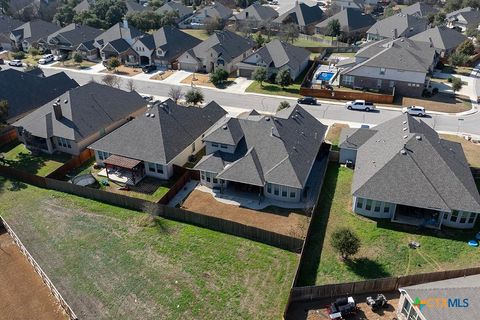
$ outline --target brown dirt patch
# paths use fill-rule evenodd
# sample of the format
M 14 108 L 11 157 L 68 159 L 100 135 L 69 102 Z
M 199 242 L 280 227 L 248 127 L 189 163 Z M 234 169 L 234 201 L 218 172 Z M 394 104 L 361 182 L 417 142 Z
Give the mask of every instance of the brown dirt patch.
M 176 72 L 173 70 L 165 70 L 163 74 L 159 74 L 155 75 L 149 79 L 155 80 L 159 80 L 159 81 L 167 79 L 170 76 Z
M 443 93 L 439 93 L 429 98 L 420 98 L 400 97 L 398 98 L 401 105 L 395 107 L 399 107 L 413 105 L 423 106 L 427 110 L 440 112 L 453 113 L 457 113 L 469 110 L 471 109 L 471 102 L 469 97 L 459 95 L 455 95 Z
M 472 142 L 467 140 L 462 137 L 454 135 L 440 134 L 441 138 L 459 143 L 461 144 L 465 154 L 468 162 L 470 166 L 476 168 L 480 168 L 480 144 L 476 144 Z
M 27 319 L 46 320 L 67 319 L 66 315 L 47 287 L 13 241 L 9 234 L 0 229 L 0 311 L 0 319 L 19 320 Z
M 143 71 L 139 68 L 127 67 L 123 65 L 119 67 L 114 71 L 110 71 L 106 69 L 105 69 L 100 72 L 105 73 L 120 75 L 129 76 L 131 77 L 137 75 Z
M 182 83 L 192 85 L 207 86 L 205 87 L 217 88 L 214 84 L 210 82 L 209 74 L 204 74 L 196 73 L 187 77 L 180 82 Z M 235 79 L 236 78 L 230 77 L 229 77 L 226 82 L 226 86 L 233 83 Z
M 335 123 L 329 128 L 326 138 L 326 140 L 330 141 L 333 145 L 338 145 L 340 136 L 341 130 L 345 128 L 349 128 L 349 126 L 347 124 Z
M 292 210 L 273 207 L 268 207 L 261 211 L 257 211 L 223 203 L 216 200 L 208 193 L 196 190 L 194 190 L 185 200 L 182 207 L 188 210 L 208 215 L 225 219 L 247 225 L 282 234 L 299 238 L 303 238 L 307 232 L 309 218 L 302 214 L 300 210 Z

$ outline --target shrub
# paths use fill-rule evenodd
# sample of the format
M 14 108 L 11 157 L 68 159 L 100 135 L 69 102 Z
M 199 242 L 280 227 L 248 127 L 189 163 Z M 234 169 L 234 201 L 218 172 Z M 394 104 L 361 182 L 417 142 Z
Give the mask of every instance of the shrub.
M 281 103 L 280 101 L 279 107 L 278 105 L 277 111 L 279 111 L 283 109 L 285 109 L 291 106 L 290 105 L 287 101 L 282 101 Z
M 286 69 L 279 72 L 276 77 L 276 83 L 282 87 L 283 88 L 289 86 L 292 82 L 292 78 L 291 78 L 289 70 L 286 70 Z
M 360 239 L 358 237 L 352 230 L 346 227 L 341 227 L 333 232 L 331 236 L 330 242 L 332 246 L 341 256 L 344 260 L 350 258 L 348 257 L 355 254 L 358 252 L 361 245 Z
M 216 69 L 215 71 L 210 74 L 210 81 L 216 86 L 217 86 L 224 83 L 228 78 L 228 74 L 229 75 L 227 71 L 223 69 Z
M 16 59 L 20 60 L 25 59 L 25 53 L 23 51 L 19 51 L 14 53 L 13 52 L 12 56 L 15 60 Z
M 40 54 L 40 51 L 37 49 L 33 47 L 31 47 L 28 52 L 33 56 L 36 56 Z
M 73 57 L 73 61 L 76 63 L 81 63 L 83 62 L 83 58 L 81 54 L 77 52 L 75 53 L 74 53 Z
M 267 80 L 267 69 L 263 67 L 259 67 L 252 73 L 252 77 L 255 81 L 259 82 L 261 86 L 263 86 L 263 82 Z
M 186 102 L 191 104 L 195 105 L 204 101 L 204 96 L 202 92 L 198 89 L 192 88 L 192 89 L 186 92 L 185 97 Z

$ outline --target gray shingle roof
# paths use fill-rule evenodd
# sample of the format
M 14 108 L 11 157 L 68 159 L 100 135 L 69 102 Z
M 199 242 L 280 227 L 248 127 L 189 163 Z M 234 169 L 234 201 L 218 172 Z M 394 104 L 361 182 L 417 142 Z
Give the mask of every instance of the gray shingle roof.
M 5 39 L 5 41 L 10 42 L 9 38 L 10 34 L 10 32 L 25 23 L 22 22 L 22 21 L 14 19 L 8 16 L 0 14 L 0 40 Z
M 352 189 L 353 196 L 423 208 L 427 208 L 445 211 L 458 210 L 470 212 L 480 212 L 480 198 L 473 178 L 462 149 L 459 144 L 442 140 L 435 131 L 422 121 L 414 118 L 406 113 L 371 129 L 377 132 L 358 149 Z M 403 149 L 406 153 L 402 154 Z
M 91 41 L 95 39 L 98 36 L 103 33 L 103 31 L 86 25 L 81 25 L 72 23 L 53 33 L 47 37 L 47 41 L 52 44 L 55 44 L 55 37 L 61 42 L 67 41 L 74 47 L 78 47 L 81 43 Z
M 341 132 L 339 140 L 339 148 L 343 148 L 354 149 L 356 150 L 373 136 L 376 132 L 373 130 L 362 128 L 344 128 Z
M 463 304 L 463 299 L 469 299 L 469 304 L 468 308 L 454 308 L 426 307 L 422 308 L 421 313 L 426 319 L 451 319 L 474 320 L 480 319 L 480 296 L 478 293 L 480 290 L 480 275 L 473 275 L 464 277 L 438 281 L 417 285 L 400 288 L 400 290 L 404 290 L 414 301 L 417 297 L 423 300 L 434 297 L 450 299 L 460 298 Z
M 279 116 L 268 117 L 252 120 L 248 118 L 229 118 L 227 124 L 227 129 L 220 128 L 207 135 L 204 140 L 210 142 L 226 141 L 220 134 L 231 137 L 230 128 L 240 128 L 243 134 L 237 145 L 234 155 L 223 152 L 218 152 L 210 157 L 221 157 L 225 164 L 224 170 L 218 175 L 225 179 L 249 184 L 262 185 L 266 182 L 300 188 L 304 187 L 311 169 L 324 138 L 326 127 L 301 107 L 297 105 Z M 215 168 L 208 168 L 209 162 L 205 161 L 195 168 L 218 173 L 218 160 L 215 164 Z
M 70 89 L 77 87 L 78 83 L 71 79 L 63 72 L 58 73 L 44 78 L 12 69 L 8 69 L 0 72 L 0 97 L 7 100 L 9 105 L 8 114 L 9 123 L 15 121 L 21 116 L 50 101 Z
M 410 38 L 411 40 L 423 42 L 430 43 L 430 39 L 436 49 L 443 50 L 450 50 L 454 49 L 463 42 L 468 39 L 466 36 L 460 33 L 453 29 L 449 28 L 445 26 L 440 26 L 428 29 L 425 31 L 411 37 Z
M 434 14 L 440 11 L 436 8 L 426 3 L 422 2 L 417 2 L 401 10 L 402 13 L 409 15 L 416 15 L 420 17 L 426 17 L 430 14 Z
M 136 1 L 134 0 L 126 0 L 125 2 L 127 9 L 127 13 L 140 12 L 148 10 L 150 10 L 150 8 L 142 5 Z
M 278 17 L 274 22 L 281 23 L 287 22 L 292 22 L 302 27 L 307 26 L 311 24 L 320 22 L 323 18 L 323 12 L 318 5 L 310 6 L 302 2 L 297 2 L 294 7 Z
M 82 1 L 76 5 L 73 9 L 77 14 L 82 12 L 87 11 L 89 10 L 91 5 L 89 1 L 90 0 L 84 0 Z
M 232 17 L 233 11 L 229 8 L 225 7 L 225 6 L 218 2 L 217 3 L 207 6 L 198 10 L 194 15 L 203 15 L 207 17 L 214 18 L 218 18 L 223 20 L 227 20 L 231 15 Z
M 310 52 L 306 49 L 294 46 L 286 42 L 283 42 L 277 39 L 275 39 L 266 44 L 258 50 L 251 55 L 259 54 L 261 57 L 264 63 L 265 62 L 268 67 L 275 68 L 280 68 L 287 65 L 293 70 L 297 70 L 310 56 Z M 241 63 L 246 63 L 245 60 Z
M 106 45 L 110 45 L 116 52 L 121 53 L 125 52 L 126 51 L 130 48 L 130 44 L 125 40 L 120 38 L 121 39 L 116 39 L 109 42 L 102 48 L 102 52 L 104 50 L 108 51 L 108 46 Z
M 348 32 L 352 32 L 369 27 L 375 24 L 376 22 L 375 18 L 369 14 L 365 14 L 361 11 L 356 9 L 350 8 L 346 8 L 316 25 L 317 28 L 327 28 L 329 22 L 333 20 L 338 20 L 341 26 L 342 30 Z
M 94 39 L 101 46 L 102 46 L 109 42 L 120 39 L 127 39 L 129 38 L 134 39 L 140 37 L 144 35 L 144 33 L 140 31 L 136 28 L 132 26 L 125 27 L 122 22 L 121 22 L 114 25 Z
M 371 34 L 378 35 L 385 38 L 393 38 L 395 28 L 397 31 L 397 37 L 409 37 L 421 32 L 425 31 L 428 27 L 428 21 L 424 18 L 419 17 L 414 15 L 408 15 L 399 13 L 401 14 L 396 14 L 381 20 L 377 21 L 366 33 Z
M 72 89 L 59 96 L 61 106 L 62 116 L 59 120 L 54 116 L 53 105 L 57 98 L 39 108 L 12 125 L 18 127 L 22 127 L 32 134 L 36 136 L 47 138 L 51 136 L 63 137 L 70 140 L 80 141 L 118 121 L 126 118 L 131 114 L 145 106 L 146 104 L 145 100 L 136 92 L 128 92 L 93 82 L 91 82 L 83 86 Z M 52 125 L 53 130 L 51 134 L 47 133 L 47 116 L 51 114 L 53 122 Z
M 181 3 L 172 1 L 166 3 L 161 7 L 156 10 L 156 12 L 161 13 L 170 12 L 168 11 L 173 11 L 178 13 L 179 17 L 176 22 L 178 22 L 193 14 L 193 12 L 192 8 L 186 6 Z
M 255 3 L 251 5 L 235 16 L 235 19 L 241 21 L 247 20 L 266 21 L 273 20 L 279 16 L 278 12 L 271 7 L 262 5 L 256 1 Z M 246 16 L 248 12 L 248 17 Z
M 167 164 L 188 147 L 214 124 L 226 115 L 226 111 L 213 101 L 204 107 L 184 107 L 175 104 L 172 100 L 168 99 L 161 105 L 156 105 L 146 111 L 154 116 L 153 118 L 141 115 L 92 144 L 89 148 L 99 150 L 126 157 L 154 163 Z
M 474 11 L 469 11 L 461 13 L 460 15 L 467 23 L 467 25 L 475 27 L 478 27 L 478 25 L 480 22 L 480 11 L 476 10 L 472 10 Z
M 452 20 L 456 18 L 459 14 L 467 12 L 475 11 L 476 10 L 471 7 L 465 7 L 458 10 L 454 11 L 451 12 L 446 14 L 446 19 L 448 20 Z
M 20 35 L 20 40 L 28 40 L 30 43 L 40 41 L 38 40 L 45 39 L 46 41 L 47 36 L 59 30 L 60 27 L 52 23 L 41 20 L 35 20 L 26 23 L 17 28 L 11 32 L 17 36 Z

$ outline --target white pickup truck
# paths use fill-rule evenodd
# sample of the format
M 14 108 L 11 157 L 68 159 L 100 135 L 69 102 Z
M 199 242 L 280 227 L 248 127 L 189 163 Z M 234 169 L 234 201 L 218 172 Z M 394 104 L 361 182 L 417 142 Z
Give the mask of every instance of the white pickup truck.
M 366 111 L 368 112 L 376 109 L 375 105 L 371 102 L 367 102 L 364 100 L 356 100 L 354 101 L 350 101 L 345 104 L 346 108 L 350 110 L 361 110 Z

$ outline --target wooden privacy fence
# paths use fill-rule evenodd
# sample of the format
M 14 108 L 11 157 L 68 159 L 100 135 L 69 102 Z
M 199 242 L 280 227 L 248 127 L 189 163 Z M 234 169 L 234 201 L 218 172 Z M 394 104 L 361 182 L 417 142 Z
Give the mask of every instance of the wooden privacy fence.
M 300 95 L 306 96 L 310 96 L 320 98 L 325 98 L 341 100 L 355 100 L 359 99 L 361 100 L 365 100 L 376 103 L 389 104 L 393 103 L 394 99 L 394 94 L 381 94 L 359 91 L 345 91 L 337 90 L 321 89 L 306 87 L 300 87 Z
M 0 147 L 5 145 L 16 140 L 17 140 L 17 133 L 16 129 L 12 129 L 4 133 L 0 136 Z
M 42 280 L 46 285 L 49 289 L 53 296 L 57 299 L 61 306 L 69 317 L 69 318 L 73 320 L 77 320 L 78 318 L 72 309 L 64 299 L 60 293 L 56 288 L 52 282 L 43 270 L 26 248 L 13 230 L 0 215 L 0 225 L 3 225 L 16 244 L 20 249 L 30 263 L 33 267 L 35 271 L 39 274 Z
M 402 287 L 443 280 L 473 275 L 480 274 L 480 267 L 473 268 L 435 272 L 395 277 L 383 278 L 354 282 L 316 286 L 296 287 L 291 289 L 291 297 L 290 302 L 294 302 L 316 300 L 327 298 L 334 298 L 339 296 L 363 294 L 377 292 L 388 292 L 397 290 Z
M 89 149 L 84 149 L 79 155 L 74 157 L 61 166 L 47 176 L 47 178 L 50 178 L 59 180 L 63 180 L 66 175 L 71 171 L 79 167 L 89 160 L 94 156 L 94 151 Z

